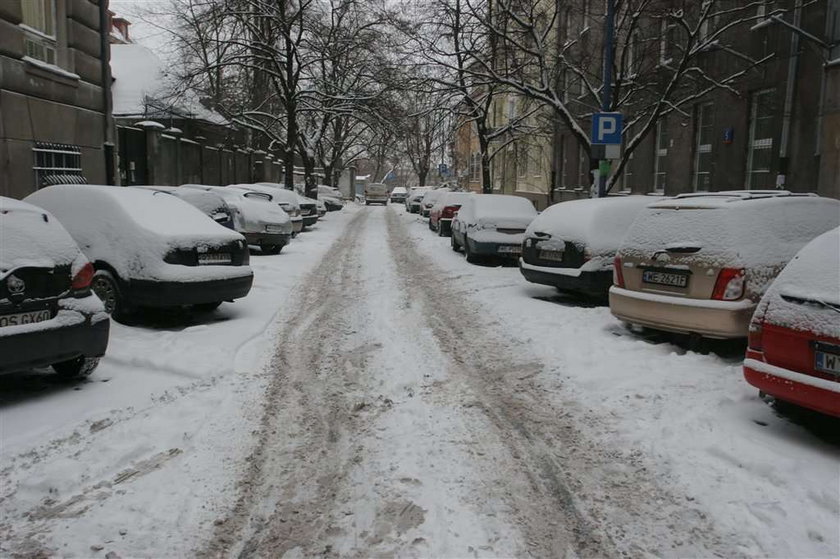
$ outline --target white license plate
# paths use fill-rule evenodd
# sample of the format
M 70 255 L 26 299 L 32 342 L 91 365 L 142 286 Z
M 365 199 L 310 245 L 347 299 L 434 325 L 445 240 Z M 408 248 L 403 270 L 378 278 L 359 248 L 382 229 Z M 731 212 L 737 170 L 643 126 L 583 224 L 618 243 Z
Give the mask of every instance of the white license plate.
M 819 371 L 835 375 L 836 376 L 840 376 L 840 355 L 833 353 L 822 351 L 815 351 L 815 369 Z
M 0 327 L 21 325 L 42 322 L 52 319 L 50 310 L 46 309 L 47 310 L 30 311 L 28 312 L 0 315 Z
M 686 288 L 688 281 L 688 275 L 684 274 L 663 272 L 649 270 L 645 270 L 643 273 L 642 281 L 646 283 L 675 287 Z
M 282 228 L 281 226 L 271 225 L 267 225 L 266 228 L 266 232 L 274 234 L 279 234 L 283 232 Z
M 498 253 L 517 254 L 521 254 L 521 246 L 517 245 L 503 245 L 498 247 L 497 251 Z
M 199 265 L 225 264 L 229 264 L 232 262 L 230 254 L 224 253 L 207 253 L 203 254 L 198 254 L 198 261 Z
M 545 260 L 558 261 L 562 261 L 564 257 L 564 251 L 560 250 L 540 250 L 539 254 L 539 258 Z

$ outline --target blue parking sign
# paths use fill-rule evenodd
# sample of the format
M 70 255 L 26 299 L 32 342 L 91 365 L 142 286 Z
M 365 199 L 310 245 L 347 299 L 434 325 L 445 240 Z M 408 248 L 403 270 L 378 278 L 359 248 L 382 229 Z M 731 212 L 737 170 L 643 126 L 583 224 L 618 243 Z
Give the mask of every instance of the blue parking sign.
M 620 145 L 622 141 L 623 117 L 621 113 L 610 113 L 602 112 L 593 115 L 592 120 L 591 140 L 593 144 L 606 145 Z

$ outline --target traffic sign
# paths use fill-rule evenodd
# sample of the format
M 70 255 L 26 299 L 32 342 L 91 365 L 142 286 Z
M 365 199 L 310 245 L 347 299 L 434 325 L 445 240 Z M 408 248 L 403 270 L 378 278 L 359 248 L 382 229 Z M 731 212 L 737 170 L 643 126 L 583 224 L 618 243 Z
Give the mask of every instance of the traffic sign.
M 621 113 L 613 113 L 604 112 L 600 113 L 595 113 L 592 118 L 592 127 L 591 136 L 593 144 L 608 145 L 620 145 L 622 141 L 623 117 Z

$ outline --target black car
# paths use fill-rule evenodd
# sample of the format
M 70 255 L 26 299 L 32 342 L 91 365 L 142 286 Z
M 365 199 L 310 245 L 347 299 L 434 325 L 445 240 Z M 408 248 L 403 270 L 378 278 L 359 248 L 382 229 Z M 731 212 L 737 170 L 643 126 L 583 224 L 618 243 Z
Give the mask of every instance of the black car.
M 90 290 L 94 269 L 56 218 L 44 210 L 23 202 L 0 196 L 0 230 L 2 234 L 0 245 L 0 372 L 14 372 L 50 365 L 58 375 L 70 377 L 88 375 L 95 369 L 108 344 L 110 321 L 102 303 Z

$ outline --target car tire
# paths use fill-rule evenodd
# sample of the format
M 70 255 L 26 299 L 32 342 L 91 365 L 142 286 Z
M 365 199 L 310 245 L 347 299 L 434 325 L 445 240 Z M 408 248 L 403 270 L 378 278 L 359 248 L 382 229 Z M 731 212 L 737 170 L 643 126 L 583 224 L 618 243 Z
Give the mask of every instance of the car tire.
M 472 252 L 470 248 L 468 239 L 464 239 L 464 252 L 467 262 L 473 264 L 477 263 L 479 261 L 479 257 Z
M 218 308 L 224 301 L 216 301 L 214 302 L 197 304 L 193 305 L 193 309 L 200 312 L 211 312 Z
M 445 236 L 443 228 L 439 222 L 437 229 L 437 232 L 439 237 L 443 237 Z
M 116 319 L 124 317 L 128 312 L 128 307 L 122 295 L 117 281 L 113 274 L 106 270 L 97 270 L 95 273 L 91 282 L 91 289 L 100 299 L 105 307 L 106 312 Z
M 95 369 L 98 365 L 100 359 L 80 356 L 76 358 L 52 364 L 52 368 L 59 377 L 70 379 L 73 378 L 83 378 L 89 376 Z
M 274 255 L 280 253 L 284 245 L 260 245 L 261 253 L 268 255 Z
M 458 252 L 460 251 L 460 248 L 455 238 L 455 236 L 453 232 L 450 236 L 451 242 L 451 247 L 453 251 Z

